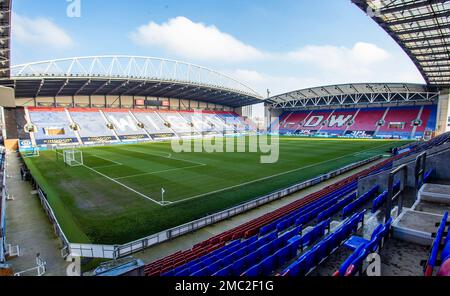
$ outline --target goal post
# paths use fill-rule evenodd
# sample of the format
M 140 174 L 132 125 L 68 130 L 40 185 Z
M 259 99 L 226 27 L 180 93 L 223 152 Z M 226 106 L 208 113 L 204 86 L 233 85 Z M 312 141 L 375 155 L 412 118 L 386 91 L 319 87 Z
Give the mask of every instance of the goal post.
M 63 152 L 63 156 L 64 162 L 65 164 L 72 167 L 85 165 L 84 164 L 83 159 L 83 155 L 82 151 L 78 150 L 64 150 Z

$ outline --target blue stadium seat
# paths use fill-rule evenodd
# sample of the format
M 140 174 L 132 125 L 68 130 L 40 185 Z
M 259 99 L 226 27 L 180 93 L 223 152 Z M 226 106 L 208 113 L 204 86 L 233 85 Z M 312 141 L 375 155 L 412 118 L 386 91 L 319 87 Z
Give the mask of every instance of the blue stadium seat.
M 358 208 L 362 206 L 377 193 L 379 189 L 379 185 L 373 186 L 370 190 L 354 201 L 348 205 L 343 208 L 342 214 L 343 218 L 345 218 L 349 216 L 355 212 Z
M 182 276 L 189 276 L 191 273 L 189 268 L 187 268 L 183 270 L 176 273 L 175 276 L 179 277 Z
M 247 263 L 245 258 L 243 258 L 239 260 L 234 262 L 232 265 L 232 273 L 235 275 L 241 275 L 244 271 L 246 269 Z
M 230 265 L 226 267 L 213 274 L 213 276 L 217 276 L 226 277 L 231 275 L 232 271 L 232 266 Z
M 339 201 L 339 202 L 325 210 L 321 212 L 318 216 L 318 221 L 322 221 L 333 216 L 350 203 L 356 198 L 356 193 L 354 193 L 349 196 Z
M 262 268 L 262 272 L 263 276 L 268 276 L 272 274 L 272 273 L 275 269 L 276 264 L 276 260 L 274 256 L 269 256 L 260 263 L 260 265 Z
M 262 275 L 261 274 L 261 269 L 260 264 L 258 264 L 245 271 L 242 275 L 242 276 L 255 277 Z
M 431 276 L 433 272 L 434 267 L 437 265 L 438 255 L 439 252 L 441 247 L 442 241 L 443 236 L 447 225 L 448 216 L 448 212 L 445 212 L 438 227 L 431 249 L 430 254 L 425 267 L 425 275 L 427 276 Z
M 374 240 L 377 235 L 383 230 L 384 226 L 381 224 L 377 226 L 373 232 L 371 238 L 371 240 L 368 240 L 358 236 L 353 236 L 344 243 L 344 244 L 347 248 L 351 250 L 355 250 L 359 248 L 361 245 L 365 245 Z
M 344 262 L 339 269 L 335 275 L 344 276 L 351 276 L 356 274 L 362 270 L 364 261 L 369 254 L 377 251 L 379 247 L 381 247 L 382 242 L 388 237 L 392 222 L 392 217 L 384 225 L 382 224 L 376 227 L 371 236 L 371 240 L 370 241 L 360 238 L 354 236 L 350 239 L 346 241 L 345 245 L 354 251 Z
M 289 266 L 288 266 L 283 274 L 283 275 L 290 276 L 304 276 L 306 273 L 306 266 L 305 261 L 306 263 L 306 258 L 303 254 L 301 257 Z
M 345 276 L 352 276 L 356 274 L 361 271 L 363 267 L 364 261 L 367 257 L 369 254 L 369 250 L 364 246 L 357 256 L 354 259 L 347 270 L 346 271 Z
M 347 270 L 355 259 L 361 254 L 365 247 L 365 245 L 360 245 L 344 262 L 339 268 L 338 273 L 340 276 L 344 276 L 346 274 Z

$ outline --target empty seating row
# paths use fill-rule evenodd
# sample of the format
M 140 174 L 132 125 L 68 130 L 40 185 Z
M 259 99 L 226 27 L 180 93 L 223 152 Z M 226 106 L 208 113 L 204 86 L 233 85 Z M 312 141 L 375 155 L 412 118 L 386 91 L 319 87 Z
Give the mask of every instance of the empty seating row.
M 234 241 L 226 245 L 221 248 L 219 248 L 212 252 L 204 255 L 202 257 L 195 259 L 175 268 L 168 270 L 161 275 L 166 276 L 172 276 L 184 270 L 189 271 L 191 267 L 196 270 L 209 262 L 209 263 L 217 257 L 215 256 L 226 256 L 227 254 L 235 252 L 235 251 L 246 247 L 246 245 L 256 240 L 256 237 L 253 238 L 241 243 L 240 241 Z
M 342 223 L 342 225 L 334 232 L 330 234 L 309 250 L 300 256 L 300 258 L 286 268 L 281 274 L 284 276 L 305 276 L 325 260 L 331 254 L 338 249 L 345 240 L 353 233 L 357 231 L 360 223 L 364 225 L 364 219 L 365 211 L 354 214 L 354 215 Z
M 352 182 L 352 183 L 345 186 L 326 195 L 319 200 L 311 203 L 305 206 L 300 209 L 295 211 L 272 223 L 261 228 L 259 234 L 262 235 L 266 234 L 274 230 L 280 231 L 286 229 L 291 226 L 295 223 L 296 226 L 303 225 L 309 222 L 313 219 L 317 217 L 318 214 L 332 202 L 338 199 L 352 191 L 356 190 L 356 182 Z
M 186 111 L 144 110 L 104 109 L 74 108 L 51 108 L 27 107 L 24 112 L 27 122 L 28 130 L 33 136 L 37 145 L 54 144 L 89 143 L 154 139 L 164 139 L 168 138 L 198 135 L 202 133 L 215 134 L 232 134 L 255 130 L 252 124 L 246 121 L 234 112 L 218 112 L 208 111 L 195 113 Z
M 318 219 L 319 221 L 323 221 L 323 220 L 331 217 L 340 211 L 346 206 L 352 202 L 354 201 L 358 194 L 354 193 L 349 196 L 341 200 L 327 209 L 323 211 L 318 215 Z
M 279 249 L 272 255 L 265 258 L 257 264 L 251 267 L 242 274 L 244 276 L 268 276 L 272 275 L 275 271 L 279 269 L 288 262 L 296 257 L 299 249 L 303 250 L 307 246 L 324 236 L 327 228 L 329 232 L 330 222 L 328 219 L 327 221 L 323 221 L 317 225 L 310 231 L 309 231 L 304 235 L 298 235 L 291 238 L 286 246 Z
M 278 237 L 277 233 L 273 233 L 267 236 L 257 239 L 257 237 L 255 236 L 226 251 L 202 260 L 201 262 L 175 273 L 176 276 L 185 276 L 189 275 L 194 276 L 210 276 L 217 273 L 221 274 L 228 272 L 239 276 L 241 269 L 245 266 L 255 263 L 265 257 L 276 249 L 284 246 L 291 237 L 300 233 L 300 228 L 297 228 Z M 176 269 L 177 270 L 181 270 L 181 267 Z
M 303 213 L 301 213 L 295 221 L 295 225 L 303 225 L 308 223 L 317 218 L 319 222 L 324 220 L 329 217 L 321 216 L 324 212 L 329 211 L 330 208 L 334 207 L 336 203 L 339 203 L 348 199 L 349 198 L 353 198 L 354 194 L 352 194 L 348 197 L 345 197 L 352 191 L 356 190 L 356 182 L 353 182 L 348 185 L 342 188 L 335 193 L 327 196 L 306 209 Z M 341 201 L 338 201 L 343 197 L 345 198 Z
M 379 135 L 383 137 L 396 136 L 407 138 L 414 138 L 416 133 L 422 137 L 425 131 L 435 131 L 436 113 L 437 107 L 434 105 L 431 106 L 393 107 L 350 109 L 321 110 L 290 112 L 286 112 L 281 115 L 279 119 L 280 124 L 275 126 L 279 127 L 279 134 L 303 134 L 326 133 L 339 136 L 344 135 L 361 136 L 363 137 Z
M 355 211 L 366 203 L 371 199 L 378 193 L 379 189 L 379 185 L 375 185 L 375 186 L 371 188 L 368 192 L 359 197 L 351 203 L 343 208 L 342 213 L 343 218 L 345 218 L 349 216 L 355 212 Z
M 33 123 L 34 127 L 34 135 L 36 139 L 36 142 L 38 145 L 43 144 L 48 144 L 61 142 L 64 143 L 75 143 L 78 141 L 75 133 L 70 127 L 71 123 L 64 109 L 60 108 L 56 108 L 54 109 L 39 109 L 40 111 L 30 110 L 29 115 L 29 119 Z
M 240 257 L 235 257 L 233 262 L 225 262 L 229 258 L 224 258 L 225 266 L 223 269 L 211 274 L 217 276 L 237 276 L 242 275 L 245 271 L 249 269 L 275 254 L 279 250 L 285 247 L 289 246 L 291 252 L 294 252 L 296 250 L 294 244 L 290 243 L 290 239 L 294 236 L 299 235 L 300 228 L 295 228 L 294 230 L 289 232 L 270 242 L 258 248 L 249 248 L 249 252 L 246 256 Z M 201 273 L 195 275 L 211 275 L 209 274 Z
M 443 245 L 443 249 L 441 253 L 441 266 L 438 273 L 438 276 L 450 276 L 450 234 L 449 236 L 450 229 L 447 229 L 446 236 L 446 238 Z
M 438 228 L 436 233 L 435 238 L 431 247 L 430 254 L 425 266 L 425 276 L 432 276 L 434 268 L 438 265 L 439 253 L 442 249 L 442 246 L 445 246 L 444 251 L 441 253 L 441 257 L 439 261 L 445 261 L 450 255 L 450 251 L 446 245 L 449 243 L 448 232 L 445 231 L 449 224 L 448 221 L 448 212 L 445 212 L 439 224 L 438 223 Z M 445 244 L 442 244 L 444 240 Z M 447 238 L 444 237 L 447 236 Z
M 345 246 L 354 251 L 344 262 L 340 267 L 339 270 L 334 273 L 334 276 L 352 276 L 358 274 L 356 273 L 362 274 L 363 266 L 364 261 L 370 253 L 374 253 L 381 249 L 385 242 L 385 240 L 389 238 L 391 225 L 392 223 L 392 217 L 384 225 L 382 224 L 378 225 L 373 232 L 370 240 L 366 240 L 363 238 L 357 236 L 353 236 L 345 242 Z
M 224 248 L 221 248 L 214 252 L 208 255 L 198 259 L 183 266 L 179 267 L 174 270 L 174 275 L 178 276 L 183 275 L 190 275 L 195 273 L 213 264 L 220 262 L 224 264 L 227 263 L 227 260 L 231 260 L 234 258 L 241 258 L 255 248 L 258 248 L 272 241 L 278 237 L 274 234 L 260 239 L 256 236 L 255 236 L 236 245 L 228 246 Z
M 386 190 L 378 196 L 373 200 L 372 207 L 372 213 L 374 213 L 383 206 L 386 201 L 388 197 L 388 191 Z M 400 190 L 401 186 L 401 182 L 399 181 L 398 181 L 394 184 L 393 189 L 394 194 L 398 192 Z

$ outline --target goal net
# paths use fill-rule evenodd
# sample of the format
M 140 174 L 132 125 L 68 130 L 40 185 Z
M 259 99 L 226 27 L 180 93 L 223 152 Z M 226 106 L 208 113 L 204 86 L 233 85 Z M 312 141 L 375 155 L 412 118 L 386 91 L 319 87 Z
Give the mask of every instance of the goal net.
M 78 150 L 64 150 L 63 153 L 64 163 L 69 166 L 73 167 L 77 166 L 81 166 L 84 164 L 83 161 L 83 155 L 82 151 Z

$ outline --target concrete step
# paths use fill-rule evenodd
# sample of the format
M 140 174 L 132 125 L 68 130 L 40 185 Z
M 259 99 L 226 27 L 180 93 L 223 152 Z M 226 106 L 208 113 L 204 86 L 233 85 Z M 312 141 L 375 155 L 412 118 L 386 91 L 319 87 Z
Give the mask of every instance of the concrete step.
M 436 223 L 439 223 L 442 218 L 442 215 L 432 213 L 422 212 L 414 211 L 416 210 L 407 209 L 397 218 L 393 224 L 393 236 L 398 239 L 413 243 L 424 246 L 430 246 L 433 241 L 432 233 L 436 232 Z
M 426 184 L 422 186 L 422 187 L 419 191 L 419 197 L 421 201 L 432 202 L 442 204 L 450 205 L 450 186 L 448 185 L 432 184 Z

